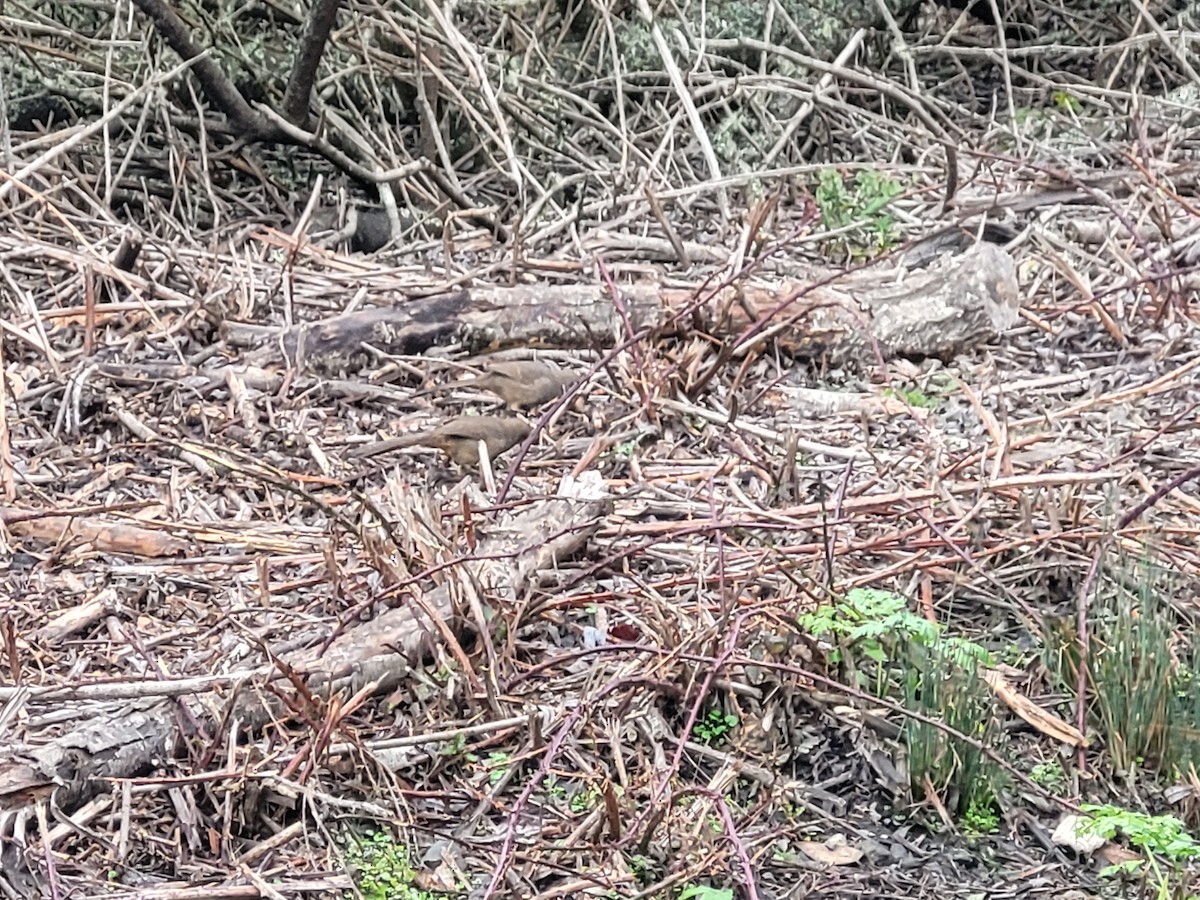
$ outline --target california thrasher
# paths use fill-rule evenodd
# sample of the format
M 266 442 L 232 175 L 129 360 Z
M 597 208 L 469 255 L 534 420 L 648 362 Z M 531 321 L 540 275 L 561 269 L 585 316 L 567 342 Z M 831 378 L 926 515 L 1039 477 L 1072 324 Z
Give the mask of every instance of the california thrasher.
M 353 448 L 346 455 L 352 458 L 361 459 L 412 446 L 425 446 L 440 449 L 454 462 L 466 466 L 474 466 L 480 463 L 479 442 L 484 442 L 490 459 L 494 459 L 523 440 L 531 432 L 531 426 L 523 420 L 514 417 L 481 416 L 469 415 L 454 418 L 427 432 L 406 435 Z
M 442 389 L 461 388 L 476 388 L 486 390 L 499 396 L 510 408 L 517 409 L 541 405 L 557 397 L 562 391 L 565 385 L 573 381 L 575 376 L 543 361 L 524 360 L 518 361 L 487 363 L 485 373 L 475 378 L 457 380 L 442 386 Z

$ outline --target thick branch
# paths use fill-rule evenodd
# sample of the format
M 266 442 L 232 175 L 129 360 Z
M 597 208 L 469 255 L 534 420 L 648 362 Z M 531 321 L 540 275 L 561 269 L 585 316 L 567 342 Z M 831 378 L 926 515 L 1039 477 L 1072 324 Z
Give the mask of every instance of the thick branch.
M 317 69 L 341 5 L 341 0 L 316 0 L 310 12 L 309 18 L 285 93 L 282 108 L 284 117 L 293 124 L 306 128 L 309 116 L 309 103 Z
M 255 112 L 218 64 L 195 43 L 186 24 L 164 0 L 134 0 L 135 4 L 148 18 L 170 47 L 184 60 L 196 60 L 193 68 L 206 96 L 225 114 L 231 126 L 247 140 L 268 141 L 278 139 L 278 131 L 266 119 Z

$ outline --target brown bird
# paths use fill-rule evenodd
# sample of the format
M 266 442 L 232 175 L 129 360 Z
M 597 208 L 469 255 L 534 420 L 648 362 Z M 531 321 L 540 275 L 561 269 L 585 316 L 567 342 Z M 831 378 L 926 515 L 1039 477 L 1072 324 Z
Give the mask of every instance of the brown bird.
M 546 403 L 558 396 L 566 385 L 574 380 L 574 375 L 563 371 L 545 361 L 520 361 L 496 362 L 487 365 L 485 373 L 478 377 L 450 382 L 442 389 L 471 388 L 486 390 L 497 395 L 512 409 L 532 407 Z
M 522 419 L 511 417 L 477 416 L 459 416 L 429 431 L 402 436 L 354 448 L 347 455 L 353 458 L 366 458 L 399 449 L 414 446 L 434 447 L 443 451 L 453 462 L 466 466 L 474 466 L 480 463 L 479 443 L 484 441 L 490 458 L 494 459 L 523 440 L 531 431 L 530 425 Z

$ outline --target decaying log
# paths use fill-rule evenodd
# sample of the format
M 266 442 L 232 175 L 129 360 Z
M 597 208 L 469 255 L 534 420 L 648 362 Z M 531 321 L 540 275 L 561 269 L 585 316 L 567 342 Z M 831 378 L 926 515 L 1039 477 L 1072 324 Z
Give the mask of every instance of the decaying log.
M 581 551 L 610 510 L 611 502 L 595 472 L 578 479 L 565 478 L 559 495 L 490 524 L 474 555 L 447 570 L 448 579 L 418 602 L 390 609 L 372 620 L 353 624 L 323 652 L 311 648 L 279 657 L 288 668 L 305 676 L 309 690 L 318 695 L 357 690 L 367 683 L 382 691 L 393 688 L 441 636 L 457 641 L 465 622 L 479 619 L 468 608 L 483 602 L 510 612 L 508 626 L 515 628 L 513 609 L 557 562 Z M 40 743 L 30 736 L 22 743 L 10 743 L 0 753 L 0 810 L 22 808 L 58 788 L 57 802 L 68 809 L 107 788 L 105 778 L 129 778 L 152 770 L 179 740 L 184 723 L 191 719 L 212 730 L 221 724 L 223 710 L 196 703 L 187 717 L 174 707 L 177 700 L 151 695 L 132 702 L 81 702 L 79 723 Z M 245 683 L 236 694 L 234 716 L 241 724 L 254 729 L 281 711 L 282 704 L 272 703 L 265 682 L 273 680 L 275 689 L 285 689 L 288 679 L 276 668 L 266 667 L 230 675 L 225 683 Z M 27 706 L 34 710 L 43 702 L 58 708 L 72 702 L 70 689 L 28 690 Z M 474 591 L 474 601 L 462 601 Z
M 286 329 L 226 322 L 221 333 L 230 346 L 256 348 L 245 361 L 259 365 L 286 360 L 292 367 L 332 374 L 357 369 L 371 360 L 364 344 L 391 354 L 418 354 L 453 341 L 473 351 L 511 346 L 594 347 L 597 340 L 613 342 L 639 332 L 669 335 L 697 327 L 746 347 L 768 336 L 798 355 L 849 358 L 880 352 L 884 356 L 948 356 L 999 336 L 1015 323 L 1020 306 L 1014 261 L 995 245 L 980 243 L 958 256 L 947 256 L 928 268 L 898 273 L 869 269 L 856 273 L 815 277 L 809 282 L 766 283 L 751 281 L 708 293 L 699 287 L 644 283 L 622 287 L 620 310 L 602 285 L 554 285 L 488 286 L 412 300 L 393 307 L 377 307 Z
M 94 782 L 98 778 L 128 778 L 144 773 L 154 760 L 161 760 L 171 746 L 176 724 L 168 704 L 159 698 L 135 704 L 88 704 L 80 706 L 78 723 L 45 743 L 6 744 L 0 755 L 0 811 L 19 808 L 47 794 L 58 785 L 57 803 L 64 808 L 74 807 L 105 787 Z
M 388 610 L 373 619 L 348 629 L 319 654 L 314 648 L 286 659 L 295 670 L 308 674 L 319 673 L 332 678 L 345 677 L 376 659 L 395 660 L 398 653 L 412 663 L 424 656 L 446 620 L 463 613 L 454 599 L 472 593 L 485 594 L 489 603 L 508 607 L 521 601 L 541 571 L 553 571 L 558 561 L 578 554 L 609 512 L 611 504 L 594 472 L 578 480 L 565 477 L 559 496 L 489 524 L 486 537 L 479 545 L 473 559 L 448 569 L 452 579 L 424 595 L 419 604 L 408 604 Z M 509 621 L 508 628 L 515 628 L 517 623 Z

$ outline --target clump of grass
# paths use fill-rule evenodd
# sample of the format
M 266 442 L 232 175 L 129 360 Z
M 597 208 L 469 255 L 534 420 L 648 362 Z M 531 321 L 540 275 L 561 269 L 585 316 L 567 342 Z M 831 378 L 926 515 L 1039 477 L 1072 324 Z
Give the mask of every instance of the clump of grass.
M 1135 563 L 1120 555 L 1114 564 L 1101 570 L 1089 604 L 1086 683 L 1091 701 L 1088 713 L 1101 731 L 1116 770 L 1130 774 L 1143 765 L 1164 772 L 1183 771 L 1200 760 L 1200 680 L 1196 676 L 1198 659 L 1193 625 L 1182 625 L 1170 601 L 1178 588 L 1171 574 L 1145 560 Z M 1076 689 L 1080 660 L 1074 617 L 1061 628 L 1046 628 L 1045 663 L 1068 691 Z
M 1005 738 L 992 693 L 978 674 L 979 656 L 951 642 L 943 641 L 927 645 L 915 645 L 910 650 L 903 685 L 905 707 L 936 718 L 946 725 L 994 750 L 1002 749 Z M 988 821 L 1002 789 L 1007 783 L 1007 774 L 976 745 L 949 734 L 944 730 L 916 719 L 909 719 L 905 726 L 910 781 L 915 787 L 930 783 L 939 791 L 948 809 L 958 814 L 975 831 L 987 830 L 977 824 Z

